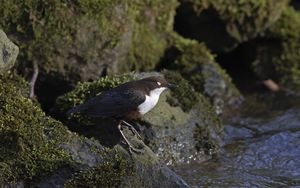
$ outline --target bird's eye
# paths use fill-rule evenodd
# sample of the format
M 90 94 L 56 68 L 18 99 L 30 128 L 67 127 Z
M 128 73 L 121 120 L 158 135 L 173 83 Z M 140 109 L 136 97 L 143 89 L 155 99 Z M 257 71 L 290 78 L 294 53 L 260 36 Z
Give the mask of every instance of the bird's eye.
M 160 86 L 162 84 L 159 82 L 156 83 Z

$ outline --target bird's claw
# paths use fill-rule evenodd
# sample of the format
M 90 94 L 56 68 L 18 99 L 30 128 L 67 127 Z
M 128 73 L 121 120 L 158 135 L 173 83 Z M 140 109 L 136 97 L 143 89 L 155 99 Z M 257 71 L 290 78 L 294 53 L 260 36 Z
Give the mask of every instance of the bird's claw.
M 140 149 L 138 149 L 130 145 L 129 147 L 129 151 L 132 155 L 133 153 L 133 151 L 139 153 L 144 153 L 144 150 Z

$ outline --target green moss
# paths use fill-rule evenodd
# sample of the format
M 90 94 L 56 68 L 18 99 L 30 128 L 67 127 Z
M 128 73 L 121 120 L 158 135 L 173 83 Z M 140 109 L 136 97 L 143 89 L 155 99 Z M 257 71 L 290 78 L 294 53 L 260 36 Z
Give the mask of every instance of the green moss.
M 167 99 L 168 103 L 174 106 L 180 106 L 185 112 L 189 112 L 192 108 L 203 96 L 195 91 L 193 87 L 188 83 L 188 81 L 183 78 L 182 77 L 180 73 L 171 71 L 165 71 L 165 76 L 168 81 L 172 83 L 176 83 L 179 87 L 178 87 L 171 92 L 171 94 Z
M 134 76 L 129 74 L 124 74 L 124 75 L 113 77 L 102 77 L 99 79 L 95 81 L 91 82 L 86 82 L 80 83 L 76 86 L 74 90 L 64 95 L 57 98 L 55 106 L 52 110 L 53 115 L 59 116 L 57 117 L 63 119 L 64 119 L 66 112 L 73 107 L 83 103 L 87 100 L 93 97 L 100 95 L 102 91 L 108 90 L 121 84 L 134 79 Z M 78 116 L 71 117 L 78 120 L 79 120 L 83 117 L 79 115 Z M 83 119 L 86 120 L 86 118 Z
M 20 88 L 24 87 L 24 81 L 17 81 L 17 79 L 12 78 L 12 75 L 7 74 L 0 76 L 0 133 L 1 137 L 0 146 L 0 185 L 11 182 L 22 181 L 20 180 L 27 181 L 33 178 L 39 178 L 51 172 L 64 165 L 70 164 L 70 156 L 57 146 L 68 139 L 67 131 L 61 123 L 46 116 L 39 107 L 30 100 L 23 97 L 19 89 Z
M 123 179 L 134 174 L 133 170 L 133 166 L 127 161 L 126 161 L 119 156 L 117 155 L 116 155 L 111 157 L 101 164 L 94 167 L 86 171 L 84 171 L 76 175 L 67 182 L 66 183 L 64 187 L 68 188 L 81 187 L 121 187 L 121 183 L 125 180 Z
M 281 84 L 294 90 L 300 91 L 299 78 L 300 80 L 300 68 L 299 64 L 300 60 L 300 13 L 290 7 L 285 9 L 282 16 L 270 29 L 270 36 L 275 38 L 280 39 L 281 43 L 279 48 L 282 50 L 281 52 L 276 54 L 276 50 L 272 59 L 272 64 L 274 65 L 277 78 Z
M 173 29 L 173 19 L 175 15 L 175 10 L 178 4 L 176 0 L 167 1 L 159 0 L 153 0 L 155 1 L 143 2 L 139 1 L 136 11 L 136 18 L 135 31 L 133 32 L 132 47 L 131 51 L 129 52 L 128 59 L 131 69 L 138 70 L 146 71 L 153 70 L 158 63 L 160 59 L 163 55 L 164 51 L 167 46 L 166 38 Z
M 111 74 L 133 70 L 149 70 L 154 68 L 163 54 L 166 44 L 166 37 L 173 27 L 173 20 L 178 2 L 175 0 L 168 1 L 160 0 L 146 1 L 134 0 L 101 0 L 91 1 L 87 0 L 71 1 L 50 0 L 46 2 L 42 1 L 28 0 L 20 2 L 16 0 L 8 1 L 2 0 L 0 10 L 0 27 L 4 29 L 21 48 L 19 69 L 26 74 L 30 74 L 31 64 L 34 60 L 39 63 L 40 71 L 40 77 L 54 77 L 74 84 L 78 81 L 83 81 L 97 78 L 102 71 Z
M 230 1 L 210 0 L 188 0 L 193 3 L 195 11 L 199 14 L 204 10 L 210 8 L 214 9 L 217 13 L 219 17 L 226 25 L 226 29 L 229 35 L 233 38 L 241 42 L 242 42 L 247 35 L 254 36 L 264 30 L 278 19 L 281 13 L 284 8 L 288 4 L 289 0 L 279 0 L 275 2 L 272 0 L 234 0 Z
M 209 129 L 206 128 L 202 126 L 196 125 L 196 126 L 193 137 L 194 137 L 195 141 L 195 146 L 198 151 L 201 150 L 202 150 L 206 153 L 204 154 L 210 155 L 214 152 L 216 152 L 213 150 L 216 150 L 218 146 L 214 140 L 213 139 L 209 130 Z
M 194 40 L 186 39 L 181 37 L 175 33 L 173 33 L 170 37 L 170 42 L 169 40 L 170 47 L 176 48 L 178 56 L 176 58 L 174 62 L 170 62 L 168 68 L 172 69 L 173 70 L 179 70 L 182 75 L 191 82 L 191 83 L 195 88 L 196 90 L 200 92 L 204 90 L 203 87 L 205 80 L 204 82 L 203 74 L 198 74 L 202 71 L 201 70 L 200 66 L 208 62 L 210 62 L 214 61 L 214 57 L 211 53 L 210 51 L 205 45 Z
M 201 94 L 195 91 L 193 87 L 189 83 L 188 81 L 183 78 L 180 73 L 172 71 L 165 71 L 165 77 L 172 82 L 177 83 L 180 87 L 176 88 L 167 99 L 168 103 L 174 106 L 180 106 L 185 112 L 189 112 L 192 109 L 196 110 L 198 114 L 197 117 L 201 119 L 196 125 L 193 132 L 194 132 L 193 136 L 196 144 L 195 145 L 196 150 L 203 150 L 206 154 L 210 154 L 216 151 L 218 147 L 218 143 L 213 136 L 215 131 L 218 135 L 222 135 L 223 127 L 220 121 L 215 112 L 215 110 L 210 103 L 208 99 Z M 212 126 L 214 127 L 212 131 Z
M 165 67 L 172 70 L 178 70 L 183 77 L 188 80 L 190 84 L 194 87 L 196 91 L 202 93 L 212 99 L 212 101 L 221 99 L 226 104 L 230 104 L 237 100 L 240 96 L 239 92 L 228 75 L 215 61 L 215 57 L 205 45 L 194 40 L 186 39 L 181 37 L 175 33 L 171 34 L 169 40 L 169 49 L 171 49 L 172 56 L 171 60 L 164 60 Z
M 271 78 L 277 82 L 282 86 L 294 91 L 300 92 L 299 78 L 300 80 L 300 65 L 299 67 L 300 57 L 300 13 L 291 7 L 289 7 L 284 9 L 281 17 L 275 24 L 271 26 L 265 34 L 266 42 L 264 43 L 258 43 L 256 47 L 257 59 L 253 64 L 254 71 L 262 78 L 265 79 Z

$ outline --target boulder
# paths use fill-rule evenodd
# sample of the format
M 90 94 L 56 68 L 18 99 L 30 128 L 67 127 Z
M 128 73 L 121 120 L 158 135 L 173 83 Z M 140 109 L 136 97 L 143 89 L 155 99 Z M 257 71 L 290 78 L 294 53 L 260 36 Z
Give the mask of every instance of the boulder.
M 6 34 L 0 29 L 0 73 L 3 73 L 7 71 L 13 67 L 14 65 L 19 52 L 19 48 L 11 41 L 7 38 Z
M 39 99 L 46 108 L 52 105 L 56 97 L 71 89 L 78 81 L 83 81 L 94 80 L 104 75 L 112 75 L 116 73 L 125 72 L 129 70 L 149 70 L 154 68 L 163 54 L 167 43 L 166 40 L 167 33 L 172 30 L 174 16 L 176 7 L 178 3 L 174 0 L 169 1 L 159 0 L 151 1 L 151 3 L 145 1 L 131 0 L 118 1 L 118 0 L 91 1 L 87 0 L 59 2 L 61 1 L 52 1 L 48 3 L 33 2 L 26 0 L 21 2 L 15 1 L 8 1 L 2 2 L 0 9 L 0 24 L 3 28 L 21 48 L 20 59 L 23 63 L 19 65 L 19 71 L 23 73 L 26 77 L 31 77 L 32 71 L 32 63 L 36 62 L 40 70 L 37 82 L 37 94 Z
M 177 71 L 186 79 L 187 79 L 197 92 L 199 92 L 203 94 L 210 99 L 217 113 L 221 114 L 223 110 L 226 106 L 232 106 L 240 103 L 242 98 L 239 92 L 233 83 L 230 77 L 220 66 L 216 61 L 215 57 L 207 47 L 202 43 L 200 43 L 195 40 L 186 39 L 182 37 L 175 33 L 169 34 L 168 47 L 163 58 L 160 64 L 161 67 Z
M 142 133 L 144 140 L 157 155 L 168 164 L 188 162 L 191 160 L 203 160 L 210 156 L 211 153 L 217 152 L 220 144 L 223 129 L 220 122 L 208 100 L 202 95 L 194 90 L 193 87 L 176 72 L 168 72 L 164 74 L 170 81 L 179 85 L 179 88 L 170 93 L 164 94 L 160 97 L 159 103 L 154 109 L 138 122 L 137 129 Z M 108 147 L 113 146 L 118 142 L 112 138 L 115 130 L 111 128 L 116 126 L 116 122 L 112 120 L 95 119 L 91 119 L 81 115 L 75 115 L 68 119 L 65 116 L 66 111 L 74 106 L 82 103 L 90 98 L 99 95 L 102 91 L 116 86 L 127 81 L 134 79 L 141 76 L 124 75 L 117 77 L 105 77 L 93 82 L 87 82 L 79 84 L 72 92 L 58 98 L 55 106 L 52 110 L 52 114 L 60 119 L 72 130 L 89 137 L 95 137 Z M 150 74 L 142 74 L 143 77 L 159 73 L 152 73 Z
M 101 144 L 96 140 L 83 137 L 71 132 L 60 122 L 50 117 L 46 116 L 39 106 L 30 100 L 24 97 L 19 89 L 27 87 L 24 81 L 18 82 L 17 76 L 11 73 L 8 73 L 0 76 L 0 134 L 1 138 L 0 143 L 0 187 L 61 187 L 65 186 L 78 187 L 83 183 L 76 180 L 84 180 L 85 185 L 109 187 L 113 186 L 118 187 L 125 187 L 122 185 L 141 187 L 189 187 L 185 182 L 167 167 L 161 163 L 151 150 L 135 137 L 130 137 L 132 142 L 142 148 L 144 152 L 140 154 L 130 154 L 127 149 L 120 141 L 120 134 L 112 134 L 114 138 L 119 141 L 112 148 L 108 148 Z M 132 133 L 128 130 L 125 130 L 125 134 L 129 137 Z
M 245 45 L 242 50 L 242 54 L 250 54 L 246 56 L 245 55 L 243 60 L 249 64 L 250 64 L 253 71 L 261 80 L 266 80 L 271 79 L 277 83 L 282 89 L 291 93 L 299 93 L 300 91 L 299 78 L 300 80 L 300 68 L 299 64 L 300 58 L 300 13 L 291 7 L 286 7 L 283 11 L 280 19 L 271 26 L 257 39 Z
M 176 30 L 185 37 L 196 39 L 203 42 L 211 49 L 215 52 L 229 52 L 241 43 L 254 38 L 260 33 L 264 31 L 269 27 L 277 20 L 278 20 L 283 10 L 287 5 L 289 1 L 287 0 L 280 0 L 276 1 L 272 0 L 248 1 L 232 0 L 234 1 L 205 0 L 201 1 L 193 0 L 180 0 L 181 4 L 177 10 L 177 14 L 175 20 L 175 30 Z

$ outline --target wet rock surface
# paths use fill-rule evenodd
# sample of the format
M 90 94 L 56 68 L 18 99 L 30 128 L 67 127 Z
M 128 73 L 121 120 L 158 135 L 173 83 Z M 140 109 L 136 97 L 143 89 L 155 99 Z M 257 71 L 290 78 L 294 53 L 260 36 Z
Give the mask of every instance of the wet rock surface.
M 175 170 L 181 174 L 190 184 L 201 187 L 224 187 L 222 186 L 232 187 L 296 187 L 300 185 L 300 175 L 299 171 L 300 165 L 300 146 L 300 121 L 299 117 L 300 113 L 300 108 L 294 108 L 289 110 L 273 112 L 265 117 L 236 117 L 230 123 L 225 125 L 226 139 L 223 149 L 219 156 L 202 164 L 194 164 Z

